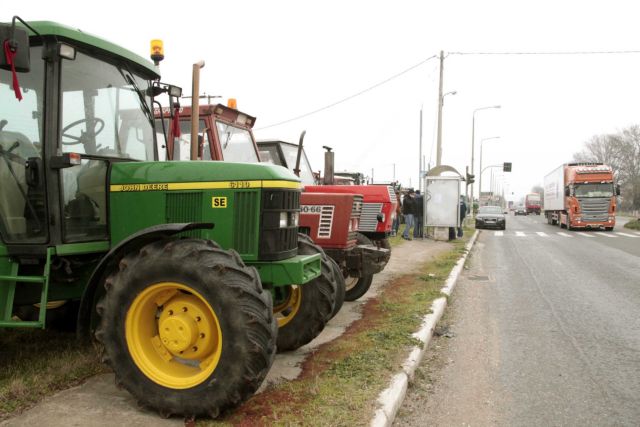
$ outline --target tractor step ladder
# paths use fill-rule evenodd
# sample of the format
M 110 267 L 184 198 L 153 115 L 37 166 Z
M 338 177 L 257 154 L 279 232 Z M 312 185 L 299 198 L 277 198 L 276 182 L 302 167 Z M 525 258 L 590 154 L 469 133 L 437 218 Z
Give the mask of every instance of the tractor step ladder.
M 44 268 L 44 274 L 41 276 L 22 276 L 18 275 L 18 264 L 13 264 L 9 275 L 0 275 L 0 301 L 4 301 L 3 305 L 0 309 L 0 327 L 16 327 L 39 328 L 45 328 L 45 323 L 46 309 L 47 305 L 51 258 L 55 250 L 54 248 L 48 248 L 46 254 L 46 260 Z M 41 284 L 42 288 L 40 300 L 38 321 L 24 321 L 12 318 L 14 296 L 17 283 L 32 284 Z

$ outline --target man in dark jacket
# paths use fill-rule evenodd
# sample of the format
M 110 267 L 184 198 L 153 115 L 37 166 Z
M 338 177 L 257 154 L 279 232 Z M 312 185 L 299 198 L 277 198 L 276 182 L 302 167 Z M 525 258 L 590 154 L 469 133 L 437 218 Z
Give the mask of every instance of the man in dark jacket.
M 403 237 L 406 240 L 412 240 L 409 233 L 412 226 L 414 226 L 414 216 L 416 212 L 415 193 L 412 188 L 405 196 L 403 201 L 402 212 L 404 216 L 405 220 L 405 227 Z
M 420 190 L 417 190 L 415 194 L 415 212 L 414 223 L 415 225 L 413 233 L 413 238 L 423 238 L 423 196 L 421 195 Z
M 466 216 L 467 206 L 464 200 L 464 196 L 460 196 L 459 208 L 460 210 L 459 214 L 460 216 L 460 226 L 459 226 L 457 231 L 457 235 L 459 238 L 463 237 L 463 222 Z

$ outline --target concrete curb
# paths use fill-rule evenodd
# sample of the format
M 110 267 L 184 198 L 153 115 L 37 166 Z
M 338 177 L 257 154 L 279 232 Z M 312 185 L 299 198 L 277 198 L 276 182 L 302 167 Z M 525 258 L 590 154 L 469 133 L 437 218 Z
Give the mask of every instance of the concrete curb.
M 414 374 L 422 359 L 431 339 L 436 325 L 442 316 L 447 304 L 447 299 L 443 297 L 437 299 L 432 303 L 431 312 L 424 317 L 421 328 L 412 335 L 421 341 L 424 345 L 412 349 L 402 366 L 402 371 L 393 376 L 389 386 L 378 397 L 378 402 L 381 407 L 376 412 L 370 424 L 371 427 L 387 427 L 391 425 L 405 397 L 409 382 L 413 379 Z M 477 229 L 466 246 L 467 251 L 458 261 L 450 273 L 441 291 L 448 296 L 452 293 L 468 255 L 475 242 L 479 233 Z

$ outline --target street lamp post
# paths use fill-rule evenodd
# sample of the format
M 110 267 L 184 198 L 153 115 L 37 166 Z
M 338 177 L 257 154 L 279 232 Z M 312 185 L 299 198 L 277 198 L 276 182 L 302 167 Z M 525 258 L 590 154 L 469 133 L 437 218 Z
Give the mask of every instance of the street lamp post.
M 480 171 L 482 171 L 482 166 L 483 162 L 482 160 L 483 154 L 483 143 L 488 140 L 491 140 L 500 139 L 500 136 L 493 136 L 495 137 L 484 138 L 481 140 L 480 147 Z M 481 197 L 482 193 L 482 172 L 481 172 L 479 176 L 479 198 Z
M 498 109 L 502 107 L 499 104 L 494 106 L 490 106 L 478 108 L 473 111 L 472 120 L 472 134 L 471 157 L 471 174 L 474 175 L 474 163 L 475 141 L 475 116 L 476 112 L 483 110 L 490 109 Z M 471 213 L 473 217 L 474 187 L 472 183 L 471 188 Z
M 440 166 L 442 158 L 442 111 L 444 103 L 444 98 L 448 95 L 453 95 L 457 94 L 457 91 L 450 91 L 442 95 L 439 95 L 438 115 L 437 134 L 437 151 L 436 166 Z M 440 94 L 442 89 L 440 88 Z

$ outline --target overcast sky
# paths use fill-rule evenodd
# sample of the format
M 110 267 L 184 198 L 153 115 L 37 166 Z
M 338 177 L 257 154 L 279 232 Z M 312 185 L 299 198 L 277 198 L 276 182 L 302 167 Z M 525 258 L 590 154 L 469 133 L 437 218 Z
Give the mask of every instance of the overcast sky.
M 499 104 L 503 108 L 476 113 L 476 184 L 478 180 L 480 139 L 497 136 L 501 139 L 484 142 L 484 166 L 512 161 L 513 172 L 500 179 L 517 200 L 542 180 L 546 173 L 572 157 L 592 135 L 616 131 L 640 122 L 640 54 L 612 55 L 456 55 L 449 52 L 532 52 L 640 50 L 637 2 L 553 1 L 264 1 L 148 2 L 122 1 L 70 3 L 33 0 L 4 6 L 3 22 L 16 13 L 26 20 L 53 20 L 94 33 L 148 58 L 150 38 L 164 39 L 166 60 L 160 65 L 164 81 L 179 85 L 191 94 L 191 63 L 205 59 L 200 90 L 210 94 L 238 98 L 238 108 L 257 118 L 256 137 L 296 141 L 302 129 L 307 131 L 305 143 L 314 170 L 323 168 L 323 144 L 335 148 L 337 170 L 355 170 L 374 175 L 376 181 L 390 181 L 394 176 L 406 186 L 418 186 L 419 113 L 423 108 L 423 145 L 427 164 L 436 165 L 435 144 L 439 62 L 434 59 L 362 95 L 311 116 L 279 126 L 260 128 L 321 108 L 370 87 L 444 50 L 444 92 L 458 91 L 446 97 L 443 118 L 443 162 L 462 171 L 470 164 L 472 115 L 474 109 Z M 483 177 L 483 190 L 489 190 L 490 171 Z

